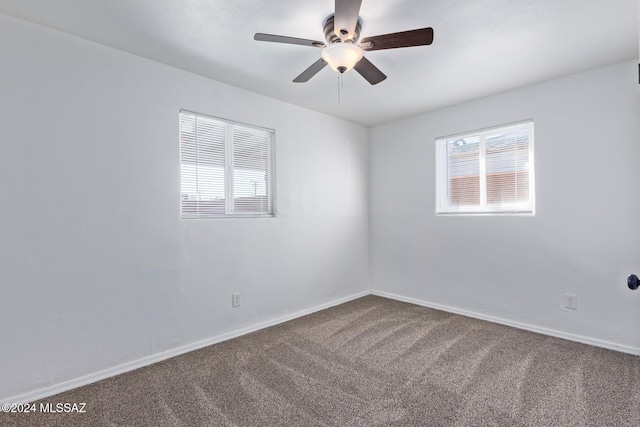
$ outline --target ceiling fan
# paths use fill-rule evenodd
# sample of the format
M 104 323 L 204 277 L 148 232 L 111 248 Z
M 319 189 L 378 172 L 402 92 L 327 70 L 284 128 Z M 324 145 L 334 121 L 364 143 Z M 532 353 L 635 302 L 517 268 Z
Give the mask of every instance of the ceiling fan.
M 364 56 L 364 51 L 371 51 L 415 46 L 430 45 L 433 41 L 434 33 L 431 27 L 363 38 L 358 45 L 358 41 L 362 27 L 362 21 L 359 15 L 362 0 L 335 0 L 335 12 L 324 19 L 323 26 L 326 42 L 271 34 L 255 33 L 254 40 L 261 41 L 309 46 L 323 49 L 320 58 L 292 81 L 298 83 L 305 82 L 309 80 L 327 65 L 341 74 L 353 68 L 360 74 L 372 85 L 379 83 L 388 77 L 383 73 Z

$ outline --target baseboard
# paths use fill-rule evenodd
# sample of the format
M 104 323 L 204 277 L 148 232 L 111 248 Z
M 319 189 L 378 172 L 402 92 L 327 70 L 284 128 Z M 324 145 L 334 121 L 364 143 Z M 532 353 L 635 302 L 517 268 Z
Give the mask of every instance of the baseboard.
M 30 392 L 0 400 L 0 403 L 27 403 L 42 399 L 127 372 L 183 354 L 276 325 L 338 305 L 369 295 L 373 295 L 435 309 L 508 326 L 537 333 L 634 355 L 640 355 L 640 348 L 622 345 L 606 341 L 522 323 L 458 308 L 429 302 L 381 291 L 365 291 L 271 320 L 189 344 L 100 371 L 81 377 Z
M 372 290 L 370 293 L 373 295 L 435 309 L 500 324 L 545 335 L 568 340 L 638 356 L 640 353 L 640 348 L 623 345 L 593 338 L 537 326 L 513 321 L 501 318 L 444 305 L 429 302 L 381 291 Z
M 233 331 L 156 354 L 145 357 L 94 373 L 30 392 L 0 400 L 0 403 L 14 403 L 18 404 L 32 402 L 86 385 L 149 365 L 183 354 L 231 339 L 272 326 L 276 325 L 338 305 L 369 295 L 370 291 L 364 291 L 359 293 L 280 317 L 248 327 Z

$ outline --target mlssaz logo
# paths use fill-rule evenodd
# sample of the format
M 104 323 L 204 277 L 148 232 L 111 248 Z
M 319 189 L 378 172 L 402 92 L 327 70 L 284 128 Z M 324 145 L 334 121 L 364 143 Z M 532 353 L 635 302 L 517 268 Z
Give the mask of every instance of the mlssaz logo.
M 86 403 L 50 403 L 40 403 L 40 413 L 86 413 L 85 406 L 86 408 Z

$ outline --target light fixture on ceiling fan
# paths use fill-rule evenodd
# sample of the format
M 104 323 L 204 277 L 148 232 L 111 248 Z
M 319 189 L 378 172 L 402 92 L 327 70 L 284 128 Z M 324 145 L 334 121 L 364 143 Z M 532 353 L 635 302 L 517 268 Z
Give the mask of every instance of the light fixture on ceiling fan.
M 254 39 L 260 41 L 294 44 L 322 48 L 321 58 L 314 63 L 292 81 L 299 83 L 307 81 L 321 70 L 328 64 L 334 70 L 342 74 L 353 68 L 367 80 L 372 85 L 379 83 L 388 77 L 384 74 L 365 57 L 364 53 L 370 51 L 416 46 L 429 45 L 433 42 L 434 32 L 430 27 L 364 38 L 358 45 L 358 41 L 363 22 L 359 16 L 362 0 L 335 0 L 335 13 L 327 17 L 323 24 L 326 44 L 319 41 L 261 33 L 256 33 Z
M 330 67 L 341 74 L 352 69 L 362 58 L 365 52 L 358 45 L 348 42 L 344 42 L 342 43 L 337 43 L 324 47 L 321 54 L 322 59 L 329 64 Z

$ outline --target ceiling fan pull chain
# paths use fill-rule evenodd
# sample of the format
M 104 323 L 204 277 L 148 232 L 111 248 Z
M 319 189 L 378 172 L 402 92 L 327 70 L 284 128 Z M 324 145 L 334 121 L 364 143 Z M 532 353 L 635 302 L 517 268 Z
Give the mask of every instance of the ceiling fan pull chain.
M 341 95 L 342 79 L 342 75 L 340 72 L 338 75 L 338 107 L 340 107 L 341 101 Z

